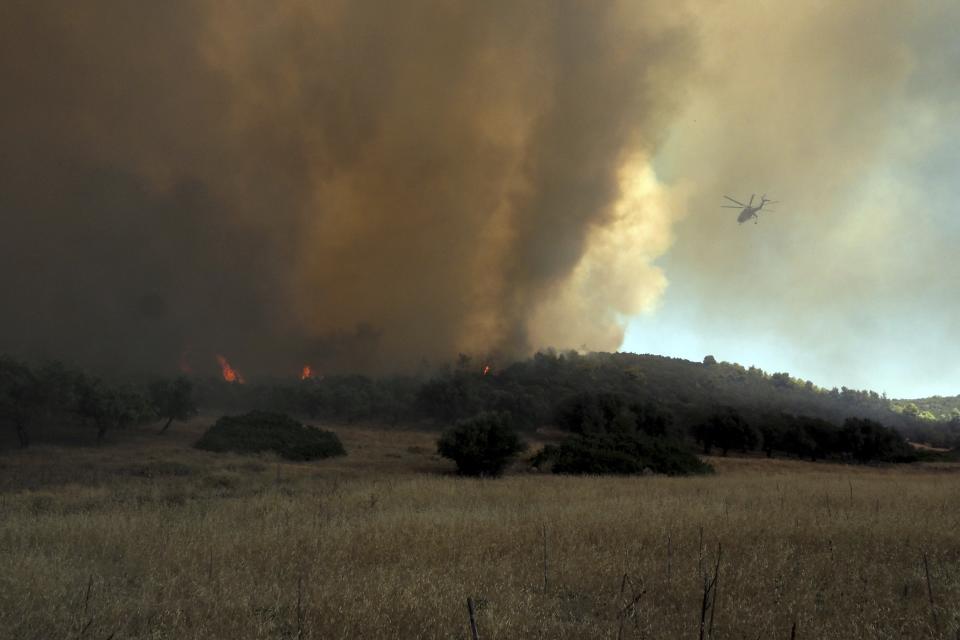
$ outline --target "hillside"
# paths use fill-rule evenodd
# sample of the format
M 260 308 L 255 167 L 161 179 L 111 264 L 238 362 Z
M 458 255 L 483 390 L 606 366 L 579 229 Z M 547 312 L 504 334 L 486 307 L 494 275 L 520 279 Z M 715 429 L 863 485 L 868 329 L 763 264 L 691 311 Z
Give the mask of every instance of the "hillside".
M 439 428 L 482 411 L 508 412 L 517 427 L 528 431 L 556 423 L 557 412 L 577 396 L 615 396 L 626 406 L 646 406 L 665 416 L 677 436 L 691 436 L 696 427 L 718 412 L 736 412 L 755 428 L 773 427 L 793 415 L 825 420 L 838 427 L 848 418 L 865 418 L 896 429 L 909 439 L 937 447 L 953 448 L 960 444 L 960 416 L 944 420 L 950 400 L 892 401 L 873 391 L 842 388 L 823 389 L 810 381 L 707 358 L 702 363 L 660 356 L 623 353 L 559 353 L 548 351 L 506 365 L 461 356 L 456 363 L 423 374 L 374 377 L 359 375 L 321 375 L 302 380 L 298 378 L 250 379 L 247 383 L 210 378 L 180 379 L 180 383 L 202 409 L 211 415 L 256 410 L 282 412 L 308 419 L 386 424 L 416 423 Z M 123 379 L 109 382 L 52 362 L 33 368 L 8 358 L 0 361 L 0 419 L 6 427 L 0 446 L 25 446 L 31 441 L 102 440 L 107 432 L 157 418 L 151 399 L 158 389 L 177 389 L 164 381 Z
M 924 398 L 896 400 L 892 401 L 894 410 L 918 417 L 925 420 L 949 421 L 960 417 L 960 395 L 955 396 L 933 396 Z
M 428 375 L 384 378 L 337 376 L 301 381 L 275 381 L 238 385 L 208 379 L 200 385 L 201 404 L 213 408 L 284 410 L 309 417 L 354 421 L 369 420 L 392 423 L 426 418 L 442 424 L 486 410 L 509 411 L 523 428 L 532 429 L 553 422 L 557 407 L 566 399 L 581 393 L 614 393 L 638 403 L 654 405 L 671 414 L 675 427 L 686 432 L 721 407 L 732 407 L 757 426 L 785 413 L 815 417 L 839 424 L 849 417 L 868 418 L 901 431 L 906 437 L 938 446 L 956 446 L 960 441 L 959 421 L 937 421 L 873 391 L 842 388 L 825 389 L 808 380 L 801 380 L 781 372 L 771 374 L 758 368 L 707 359 L 704 363 L 660 356 L 625 353 L 557 353 L 549 351 L 502 367 L 461 357 L 458 363 Z

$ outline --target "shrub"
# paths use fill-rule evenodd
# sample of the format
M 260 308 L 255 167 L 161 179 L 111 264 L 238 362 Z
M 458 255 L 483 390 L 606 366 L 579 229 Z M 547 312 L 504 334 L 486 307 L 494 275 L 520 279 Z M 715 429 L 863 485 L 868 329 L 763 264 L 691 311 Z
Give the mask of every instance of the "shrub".
M 345 455 L 346 451 L 335 433 L 304 425 L 283 414 L 254 411 L 243 415 L 221 417 L 201 438 L 195 446 L 201 449 L 218 452 L 231 451 L 241 453 L 252 453 L 272 451 L 289 460 L 310 460 Z
M 557 447 L 546 447 L 534 460 L 534 464 L 540 466 L 545 462 L 552 462 L 553 473 L 576 474 L 618 474 L 627 475 L 639 473 L 647 469 L 655 473 L 673 476 L 712 473 L 712 467 L 702 461 L 679 442 L 665 438 L 653 438 L 641 435 L 590 435 L 569 437 Z
M 514 457 L 526 449 L 526 444 L 521 440 L 511 424 L 509 414 L 493 412 L 483 412 L 471 418 L 458 421 L 455 426 L 445 431 L 437 442 L 439 454 L 454 461 L 460 474 L 470 476 L 499 476 Z

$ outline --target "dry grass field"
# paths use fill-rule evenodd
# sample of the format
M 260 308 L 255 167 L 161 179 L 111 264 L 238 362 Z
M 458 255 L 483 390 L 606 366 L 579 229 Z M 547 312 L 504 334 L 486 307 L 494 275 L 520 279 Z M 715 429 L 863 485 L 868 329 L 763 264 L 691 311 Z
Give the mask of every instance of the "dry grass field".
M 342 459 L 303 464 L 191 450 L 205 423 L 202 419 L 160 437 L 149 431 L 119 434 L 104 448 L 37 448 L 0 454 L 0 636 L 7 638 L 171 639 L 212 638 L 469 638 L 466 597 L 475 598 L 480 638 L 699 638 L 704 585 L 719 570 L 706 618 L 706 637 L 748 639 L 959 638 L 960 631 L 960 470 L 949 465 L 875 469 L 759 459 L 714 459 L 718 474 L 699 478 L 574 478 L 515 471 L 501 480 L 465 480 L 451 475 L 452 465 L 434 456 L 434 433 L 335 426 L 350 454 Z

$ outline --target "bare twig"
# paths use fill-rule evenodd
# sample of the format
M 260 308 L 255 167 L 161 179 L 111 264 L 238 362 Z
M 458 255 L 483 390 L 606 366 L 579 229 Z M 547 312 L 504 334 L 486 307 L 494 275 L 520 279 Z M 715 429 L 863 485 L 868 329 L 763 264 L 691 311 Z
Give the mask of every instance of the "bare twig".
M 672 575 L 672 539 L 670 534 L 668 534 L 667 545 L 667 583 L 670 584 Z
M 925 550 L 922 555 L 926 578 L 926 582 L 930 607 L 935 629 L 939 630 L 939 625 L 938 618 L 933 596 L 932 587 L 927 556 Z
M 471 632 L 472 640 L 479 640 L 480 636 L 479 635 L 475 617 L 475 607 L 474 602 L 472 598 L 468 597 L 467 602 Z
M 712 636 L 713 617 L 713 613 L 716 602 L 716 589 L 719 572 L 719 568 L 722 552 L 722 547 L 718 542 L 718 550 L 714 573 L 712 577 L 708 575 L 704 574 L 703 579 L 703 593 L 701 605 L 699 640 L 704 640 L 708 631 Z M 710 611 L 709 629 L 708 627 L 707 614 Z
M 84 598 L 83 611 L 80 624 L 82 625 L 79 630 L 77 636 L 78 640 L 82 638 L 92 625 L 94 620 L 93 616 L 88 616 L 89 603 L 92 587 L 92 575 L 89 575 L 88 582 L 86 589 Z M 85 624 L 81 621 L 86 620 Z
M 706 627 L 706 616 L 709 603 L 709 595 L 711 586 L 706 576 L 703 576 L 703 593 L 701 605 L 701 611 L 699 631 L 699 640 L 704 640 Z
M 634 593 L 628 602 L 618 611 L 619 624 L 617 636 L 617 640 L 622 640 L 625 621 L 628 616 L 632 617 L 639 632 L 639 621 L 637 615 L 637 607 L 642 597 L 646 592 L 641 578 L 640 583 L 640 590 Z M 620 596 L 621 604 L 628 584 L 631 586 L 631 589 L 635 588 L 628 574 L 625 573 L 621 581 Z
M 207 568 L 208 578 L 208 582 L 212 583 L 214 567 L 213 554 L 213 547 L 211 546 L 208 550 L 208 564 Z
M 93 618 L 90 618 L 87 622 L 82 628 L 78 634 L 78 639 L 83 637 L 92 624 L 93 622 Z
M 542 549 L 543 571 L 543 588 L 545 595 L 548 591 L 548 560 L 546 524 L 542 525 Z
M 722 552 L 722 548 L 719 542 L 713 579 L 712 600 L 710 607 L 709 637 L 713 637 L 714 616 L 716 611 L 716 603 L 718 591 L 719 569 Z
M 302 605 L 302 584 L 303 580 L 301 575 L 298 578 L 297 603 L 297 608 L 296 612 L 297 618 L 297 639 L 301 640 L 303 636 L 303 623 L 304 617 Z
M 702 524 L 699 528 L 699 535 L 698 558 L 698 573 L 700 576 L 704 576 L 703 561 L 703 529 Z
M 621 609 L 618 615 L 619 619 L 619 626 L 617 636 L 617 640 L 621 640 L 622 636 L 625 618 L 625 614 L 626 608 Z M 628 574 L 624 573 L 621 584 L 620 593 L 621 601 L 625 591 L 626 585 L 629 579 Z
M 87 586 L 84 600 L 83 615 L 85 617 L 87 616 L 89 601 L 92 585 L 92 575 L 90 575 L 88 579 L 88 584 Z

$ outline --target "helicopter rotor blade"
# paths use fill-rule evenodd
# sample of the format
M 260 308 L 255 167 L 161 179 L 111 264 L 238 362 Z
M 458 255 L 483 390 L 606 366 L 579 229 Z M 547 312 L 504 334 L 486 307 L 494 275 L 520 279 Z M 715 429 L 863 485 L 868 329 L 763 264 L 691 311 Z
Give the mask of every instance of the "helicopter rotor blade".
M 751 197 L 749 202 L 749 206 L 753 207 L 752 206 L 752 204 L 754 200 L 755 194 L 751 194 Z
M 734 205 L 721 205 L 720 209 L 721 208 L 727 208 L 742 209 L 745 208 L 740 206 Z
M 743 207 L 748 206 L 726 195 L 723 196 L 723 197 L 741 207 Z

